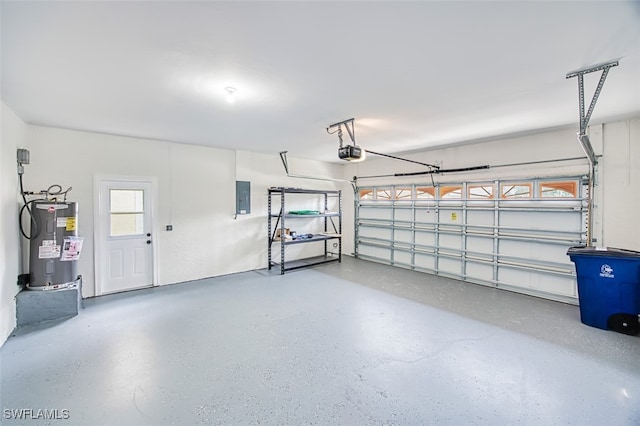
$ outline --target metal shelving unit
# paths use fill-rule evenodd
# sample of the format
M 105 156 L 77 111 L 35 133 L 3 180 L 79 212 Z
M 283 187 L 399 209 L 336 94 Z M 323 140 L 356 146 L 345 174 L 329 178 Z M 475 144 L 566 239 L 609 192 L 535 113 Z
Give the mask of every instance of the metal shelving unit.
M 281 275 L 288 271 L 331 262 L 341 262 L 342 248 L 342 199 L 340 190 L 310 190 L 306 189 L 277 187 L 268 189 L 268 270 L 279 266 Z M 280 229 L 280 236 L 285 236 L 285 222 L 292 220 L 304 220 L 321 219 L 322 229 L 308 238 L 299 238 L 289 240 L 285 238 L 276 239 L 277 230 Z M 319 197 L 323 208 L 319 213 L 303 214 L 291 214 L 286 211 L 286 201 L 290 195 L 310 195 Z M 286 261 L 286 246 L 322 242 L 324 246 L 324 255 Z M 279 244 L 280 254 L 280 262 L 274 261 L 273 256 L 274 252 L 273 248 L 274 244 Z M 329 252 L 328 241 L 337 241 L 337 253 Z M 275 214 L 272 210 L 275 197 L 279 197 L 280 211 Z M 329 211 L 330 199 L 338 200 L 333 202 L 338 211 Z M 337 227 L 334 218 L 338 222 Z

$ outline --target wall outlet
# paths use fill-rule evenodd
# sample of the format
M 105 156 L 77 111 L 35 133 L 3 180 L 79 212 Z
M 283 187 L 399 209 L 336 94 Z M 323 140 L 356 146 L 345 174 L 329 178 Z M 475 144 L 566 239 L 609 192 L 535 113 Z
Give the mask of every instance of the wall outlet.
M 171 225 L 166 225 L 166 231 L 171 231 L 173 230 L 173 226 Z

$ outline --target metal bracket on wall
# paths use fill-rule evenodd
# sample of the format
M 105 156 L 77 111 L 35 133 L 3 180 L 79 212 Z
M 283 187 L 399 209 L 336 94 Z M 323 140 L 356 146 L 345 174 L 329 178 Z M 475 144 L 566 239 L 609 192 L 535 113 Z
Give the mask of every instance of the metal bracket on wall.
M 588 193 L 587 230 L 586 242 L 587 246 L 591 246 L 594 240 L 593 235 L 593 217 L 594 197 L 593 190 L 595 182 L 597 158 L 587 134 L 587 128 L 596 103 L 600 94 L 610 68 L 619 65 L 618 60 L 605 63 L 594 65 L 590 67 L 570 72 L 566 76 L 567 79 L 574 77 L 578 77 L 580 129 L 577 135 L 578 140 L 584 151 L 588 159 L 590 168 L 589 172 Z M 584 86 L 584 75 L 595 71 L 602 71 L 598 84 L 596 88 L 588 109 L 585 113 Z
M 619 61 L 615 60 L 610 62 L 595 65 L 582 69 L 567 73 L 566 78 L 568 79 L 574 77 L 578 77 L 579 113 L 579 122 L 580 130 L 578 134 L 578 139 L 593 168 L 597 163 L 597 159 L 589 139 L 586 133 L 589 122 L 597 101 L 602 89 L 610 68 L 619 65 Z M 587 111 L 585 113 L 584 84 L 584 75 L 598 71 L 603 71 Z

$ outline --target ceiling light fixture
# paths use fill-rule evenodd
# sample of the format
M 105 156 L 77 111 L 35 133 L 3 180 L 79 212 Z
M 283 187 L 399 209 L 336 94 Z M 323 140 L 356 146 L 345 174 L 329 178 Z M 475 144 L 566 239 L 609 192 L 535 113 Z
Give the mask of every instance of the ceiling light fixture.
M 236 88 L 232 87 L 226 87 L 225 90 L 227 91 L 226 100 L 229 103 L 234 103 L 235 101 L 235 96 Z

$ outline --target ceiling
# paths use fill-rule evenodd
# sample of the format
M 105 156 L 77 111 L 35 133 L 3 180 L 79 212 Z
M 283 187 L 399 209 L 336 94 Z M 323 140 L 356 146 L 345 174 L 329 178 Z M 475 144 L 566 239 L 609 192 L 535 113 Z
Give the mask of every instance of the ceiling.
M 337 161 L 338 136 L 326 134 L 325 128 L 332 123 L 355 117 L 356 142 L 363 147 L 383 153 L 395 153 L 542 129 L 578 125 L 577 79 L 565 79 L 567 72 L 619 58 L 620 66 L 611 69 L 591 120 L 595 122 L 640 114 L 640 1 L 590 2 L 451 1 L 235 2 L 1 2 L 2 33 L 2 101 L 24 120 L 32 124 L 269 153 L 287 150 L 292 156 Z M 587 103 L 590 101 L 600 72 L 585 77 Z M 227 104 L 225 88 L 236 87 L 236 102 Z

